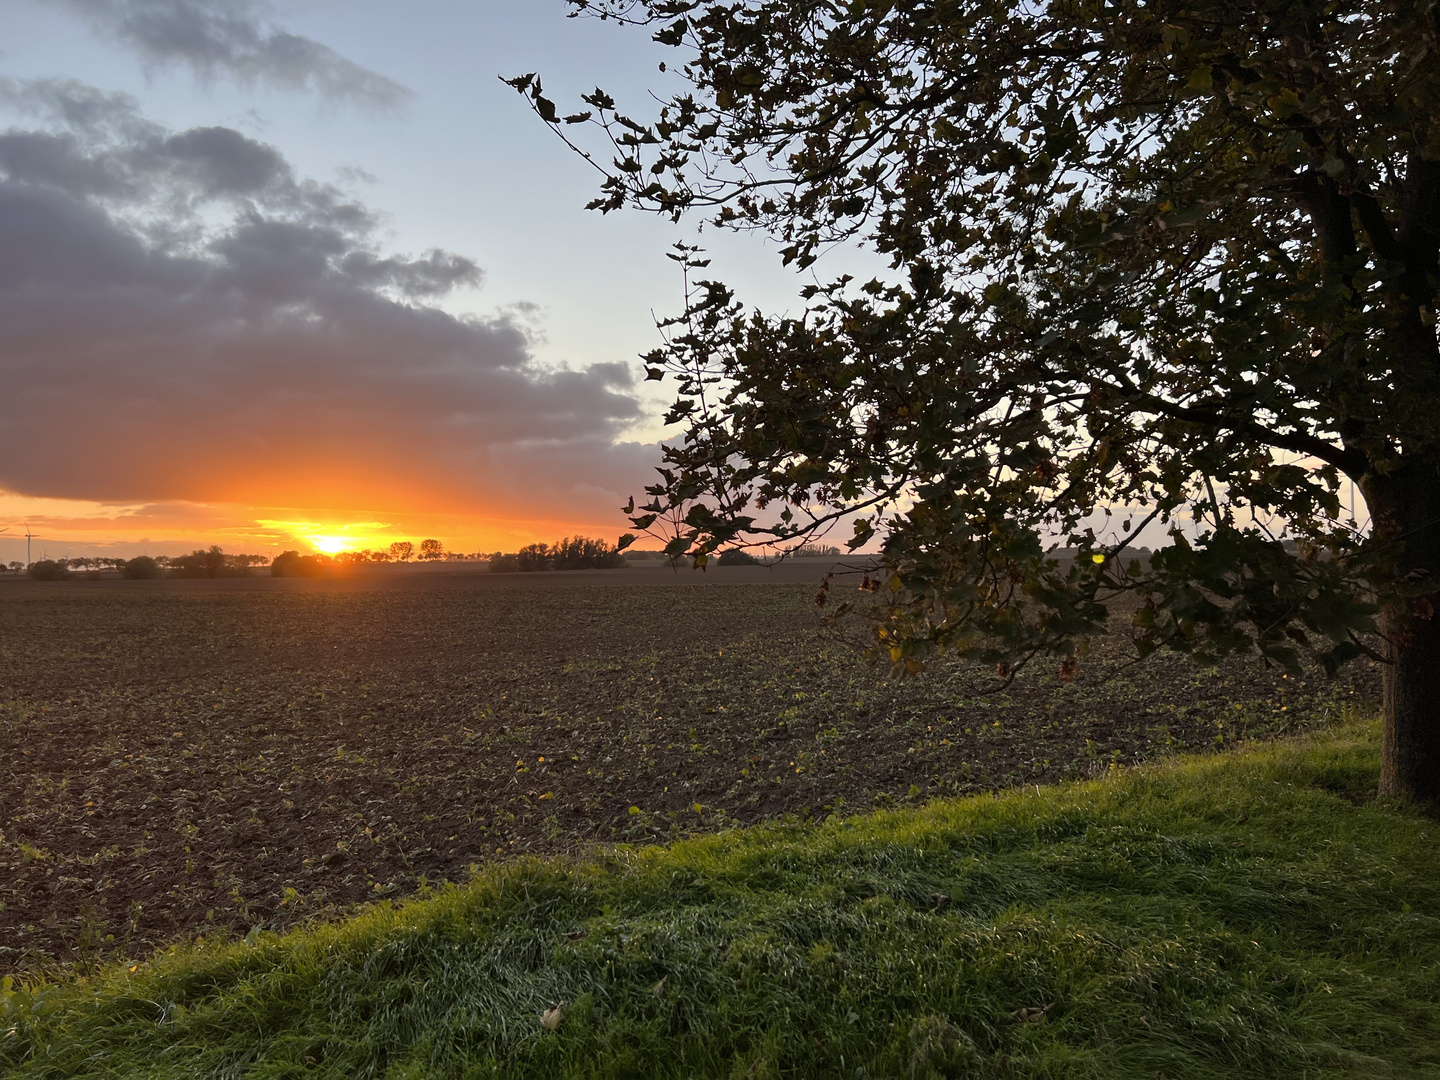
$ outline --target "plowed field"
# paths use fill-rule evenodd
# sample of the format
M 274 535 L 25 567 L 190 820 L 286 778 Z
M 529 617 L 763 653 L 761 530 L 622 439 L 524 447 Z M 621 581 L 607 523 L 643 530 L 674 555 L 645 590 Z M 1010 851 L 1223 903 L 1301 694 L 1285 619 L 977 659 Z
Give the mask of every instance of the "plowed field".
M 1028 670 L 1007 690 L 996 689 L 993 673 L 949 666 L 901 682 L 866 664 L 852 645 L 819 625 L 813 601 L 821 568 L 792 567 L 782 582 L 754 570 L 677 577 L 662 569 L 539 575 L 421 574 L 342 580 L 0 583 L 0 933 L 0 970 L 127 954 L 190 935 L 282 926 L 468 874 L 470 866 L 529 852 L 577 851 L 598 843 L 638 842 L 780 815 L 808 816 L 1083 775 L 1183 748 L 1210 747 L 1329 720 L 1350 704 L 1364 708 L 1379 688 L 1375 670 L 1357 664 L 1338 681 L 1285 679 L 1249 660 L 1206 671 L 1171 656 L 1124 668 L 1120 642 L 1098 648 L 1069 685 L 1051 667 Z

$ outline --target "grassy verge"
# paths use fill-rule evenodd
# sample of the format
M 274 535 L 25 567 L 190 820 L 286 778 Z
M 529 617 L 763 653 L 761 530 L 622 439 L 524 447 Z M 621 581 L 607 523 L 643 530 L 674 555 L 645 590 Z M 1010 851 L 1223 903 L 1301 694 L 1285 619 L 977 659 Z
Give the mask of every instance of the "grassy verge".
M 1437 1076 L 1440 1061 L 1440 822 L 1414 809 L 1370 801 L 1378 769 L 1378 731 L 1364 724 L 1298 742 L 1144 768 L 1100 781 L 960 800 L 806 827 L 760 827 L 580 863 L 538 859 L 489 870 L 472 883 L 309 931 L 164 954 L 132 970 L 120 966 L 52 989 L 11 987 L 0 1005 L 0 1064 L 21 1077 L 848 1077 L 1216 1077 Z M 548 1031 L 540 1014 L 560 1003 L 559 1026 Z

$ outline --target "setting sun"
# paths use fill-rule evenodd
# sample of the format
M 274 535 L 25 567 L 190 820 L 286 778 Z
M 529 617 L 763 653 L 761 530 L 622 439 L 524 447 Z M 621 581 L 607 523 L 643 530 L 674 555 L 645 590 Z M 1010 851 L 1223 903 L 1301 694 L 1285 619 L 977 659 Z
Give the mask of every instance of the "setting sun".
M 334 555 L 344 551 L 351 550 L 352 541 L 346 537 L 328 536 L 311 536 L 306 539 L 316 550 L 328 555 Z

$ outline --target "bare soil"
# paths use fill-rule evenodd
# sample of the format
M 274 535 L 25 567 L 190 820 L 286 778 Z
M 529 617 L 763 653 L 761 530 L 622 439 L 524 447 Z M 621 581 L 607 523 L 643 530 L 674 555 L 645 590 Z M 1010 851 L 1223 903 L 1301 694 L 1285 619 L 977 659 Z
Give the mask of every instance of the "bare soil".
M 740 567 L 677 575 L 662 567 L 562 575 L 395 574 L 326 581 L 256 578 L 228 581 L 0 583 L 0 896 L 0 971 L 142 953 L 185 937 L 285 926 L 467 875 L 473 865 L 526 853 L 578 852 L 603 843 L 639 842 L 792 814 L 800 818 L 1085 775 L 1181 749 L 1218 746 L 1330 721 L 1348 708 L 1369 708 L 1379 684 L 1372 665 L 1355 665 L 1338 679 L 1287 679 L 1250 659 L 1204 670 L 1177 656 L 1127 667 L 1119 638 L 1092 651 L 1074 682 L 1062 684 L 1053 665 L 1031 669 L 1002 691 L 991 672 L 944 664 L 915 679 L 894 680 L 816 618 L 815 587 L 826 566 L 798 563 L 776 572 Z

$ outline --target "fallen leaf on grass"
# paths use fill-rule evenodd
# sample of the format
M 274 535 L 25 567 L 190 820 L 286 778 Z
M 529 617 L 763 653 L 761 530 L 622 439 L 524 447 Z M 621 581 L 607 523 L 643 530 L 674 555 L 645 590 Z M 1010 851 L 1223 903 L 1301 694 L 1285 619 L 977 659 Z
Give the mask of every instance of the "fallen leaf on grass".
M 563 1020 L 564 1016 L 562 1008 L 558 1005 L 544 1011 L 540 1016 L 542 1027 L 548 1031 L 552 1031 L 557 1030 Z
M 668 975 L 663 977 L 651 987 L 651 994 L 657 997 L 661 996 L 668 981 Z
M 950 898 L 947 894 L 938 891 L 931 894 L 931 899 L 934 907 L 938 909 L 944 906 L 949 902 Z
M 1029 1024 L 1039 1023 L 1053 1007 L 1053 1002 L 1041 1007 L 1023 1007 L 1014 1011 L 1009 1015 L 1018 1022 Z

